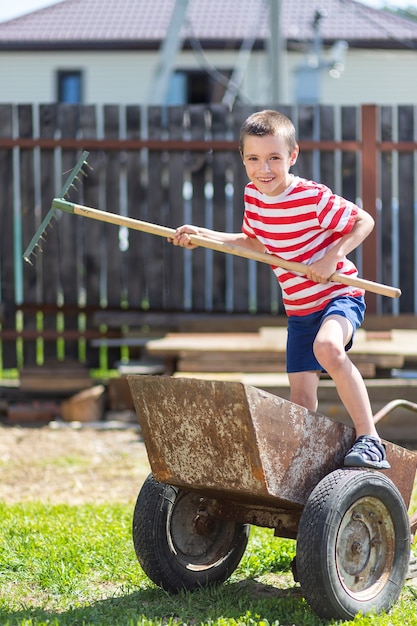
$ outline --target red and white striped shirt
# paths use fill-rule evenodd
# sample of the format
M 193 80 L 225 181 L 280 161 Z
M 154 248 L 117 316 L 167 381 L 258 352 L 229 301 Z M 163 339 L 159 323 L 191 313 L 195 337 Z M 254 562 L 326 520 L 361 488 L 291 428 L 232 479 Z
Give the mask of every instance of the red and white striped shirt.
M 244 195 L 245 209 L 242 230 L 249 237 L 256 238 L 263 243 L 267 251 L 286 260 L 310 264 L 320 259 L 341 237 L 350 232 L 354 225 L 358 210 L 355 204 L 335 194 L 325 185 L 295 177 L 291 185 L 281 194 L 273 197 L 260 193 L 251 182 L 246 186 Z M 302 316 L 324 309 L 333 298 L 342 295 L 358 296 L 364 294 L 363 290 L 333 282 L 325 284 L 317 283 L 299 274 L 277 267 L 271 267 L 279 280 L 283 294 L 283 302 L 288 316 Z M 358 276 L 357 267 L 346 257 L 337 265 L 337 272 L 351 276 Z

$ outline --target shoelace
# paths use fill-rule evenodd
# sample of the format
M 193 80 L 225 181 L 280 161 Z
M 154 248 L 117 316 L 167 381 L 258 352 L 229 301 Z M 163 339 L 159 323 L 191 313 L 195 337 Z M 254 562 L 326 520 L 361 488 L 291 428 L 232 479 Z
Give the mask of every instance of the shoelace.
M 384 457 L 382 445 L 376 440 L 370 437 L 366 436 L 362 436 L 357 439 L 353 446 L 351 451 L 366 454 L 371 460 L 376 461 L 382 460 Z

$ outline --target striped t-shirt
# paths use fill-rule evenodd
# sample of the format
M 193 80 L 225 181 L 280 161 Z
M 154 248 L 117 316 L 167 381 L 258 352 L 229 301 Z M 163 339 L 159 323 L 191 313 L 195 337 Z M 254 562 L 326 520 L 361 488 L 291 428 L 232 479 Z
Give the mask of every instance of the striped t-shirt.
M 318 260 L 344 235 L 349 233 L 354 225 L 358 210 L 356 205 L 335 194 L 325 185 L 295 177 L 291 185 L 279 196 L 268 196 L 259 192 L 253 184 L 249 183 L 245 189 L 245 210 L 242 230 L 247 236 L 258 239 L 265 247 L 268 252 L 287 260 L 310 264 Z M 364 290 L 334 282 L 323 284 L 314 282 L 299 274 L 274 266 L 272 268 L 278 279 L 282 289 L 284 305 L 288 316 L 302 316 L 324 309 L 331 299 L 341 295 L 359 296 L 364 294 Z M 351 276 L 357 276 L 357 267 L 346 257 L 337 264 L 337 272 Z

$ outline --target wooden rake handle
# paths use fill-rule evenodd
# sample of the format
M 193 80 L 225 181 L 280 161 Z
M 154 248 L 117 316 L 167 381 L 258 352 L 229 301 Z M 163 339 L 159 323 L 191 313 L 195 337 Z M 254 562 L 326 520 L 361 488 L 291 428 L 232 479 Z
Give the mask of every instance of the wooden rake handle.
M 175 229 L 170 228 L 104 211 L 81 205 L 79 205 L 57 198 L 52 203 L 52 209 L 58 209 L 93 219 L 171 239 L 175 236 Z M 306 275 L 307 265 L 300 263 L 285 260 L 270 254 L 248 250 L 242 247 L 195 235 L 190 235 L 190 241 L 196 245 L 213 250 L 253 260 L 273 266 L 277 266 L 290 271 Z M 360 288 L 377 294 L 397 299 L 401 294 L 401 289 L 356 277 L 351 277 L 337 273 L 331 275 L 329 281 Z

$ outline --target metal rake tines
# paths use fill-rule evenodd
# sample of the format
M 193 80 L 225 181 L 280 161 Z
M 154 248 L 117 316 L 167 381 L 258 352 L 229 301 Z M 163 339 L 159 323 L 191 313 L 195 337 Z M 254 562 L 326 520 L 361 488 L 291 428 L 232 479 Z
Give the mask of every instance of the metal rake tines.
M 75 184 L 75 180 L 80 186 L 82 184 L 82 180 L 80 179 L 79 174 L 81 174 L 85 177 L 88 177 L 88 173 L 84 171 L 83 166 L 87 167 L 91 170 L 93 169 L 87 161 L 88 153 L 87 151 L 84 151 L 81 156 L 79 160 L 72 170 L 69 176 L 57 197 L 62 198 L 69 197 L 69 193 L 71 189 L 78 190 L 78 186 Z
M 30 258 L 33 254 L 35 257 L 35 249 L 40 250 L 38 251 L 43 252 L 43 250 L 39 242 L 40 241 L 44 241 L 46 240 L 44 236 L 48 227 L 52 228 L 52 220 L 56 218 L 56 208 L 51 208 L 44 219 L 24 252 L 23 257 L 25 261 L 32 265 L 33 265 Z
M 25 261 L 32 265 L 30 257 L 35 254 L 35 250 L 43 251 L 39 241 L 45 241 L 46 229 L 52 226 L 52 221 L 56 216 L 57 207 L 52 206 L 40 225 L 23 254 L 23 257 Z M 76 181 L 81 184 L 80 174 L 86 177 L 89 175 L 83 170 L 84 165 L 91 169 L 93 168 L 87 163 L 87 158 L 89 154 L 87 151 L 84 151 L 69 175 L 60 191 L 58 198 L 63 199 L 68 195 L 71 188 L 77 189 L 77 186 L 73 182 Z

